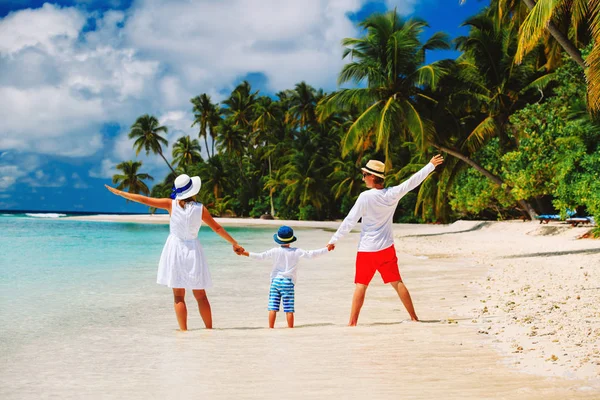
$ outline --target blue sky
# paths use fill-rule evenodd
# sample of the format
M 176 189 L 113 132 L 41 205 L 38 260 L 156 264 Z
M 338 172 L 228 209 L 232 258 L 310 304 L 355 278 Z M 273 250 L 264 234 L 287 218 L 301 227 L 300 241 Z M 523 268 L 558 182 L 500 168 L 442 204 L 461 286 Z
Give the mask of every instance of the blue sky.
M 116 163 L 136 157 L 126 133 L 137 116 L 147 113 L 155 115 L 169 128 L 168 141 L 173 144 L 180 136 L 198 134 L 191 127 L 192 117 L 189 99 L 206 92 L 216 101 L 222 100 L 239 81 L 246 79 L 263 93 L 272 94 L 303 80 L 315 87 L 330 91 L 335 89 L 337 75 L 342 65 L 340 39 L 361 35 L 355 23 L 372 13 L 395 8 L 401 13 L 425 19 L 431 27 L 428 32 L 444 31 L 453 37 L 468 33 L 460 24 L 490 2 L 470 0 L 461 6 L 458 0 L 392 0 L 369 2 L 361 0 L 231 0 L 218 2 L 211 0 L 76 0 L 51 2 L 15 0 L 0 0 L 0 119 L 4 122 L 0 127 L 0 209 L 103 212 L 147 212 L 145 207 L 129 203 L 107 192 L 102 185 L 110 184 Z M 160 181 L 168 172 L 160 157 L 140 155 L 144 170 Z M 454 50 L 430 54 L 428 61 L 458 56 Z

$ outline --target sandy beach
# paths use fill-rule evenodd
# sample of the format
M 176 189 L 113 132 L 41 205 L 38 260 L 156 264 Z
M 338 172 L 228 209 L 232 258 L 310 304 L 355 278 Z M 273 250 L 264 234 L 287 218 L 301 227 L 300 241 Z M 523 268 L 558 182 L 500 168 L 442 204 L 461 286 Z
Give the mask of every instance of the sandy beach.
M 296 329 L 286 329 L 284 318 L 279 316 L 275 330 L 266 329 L 265 295 L 269 265 L 258 266 L 247 258 L 236 259 L 244 278 L 226 289 L 218 280 L 210 294 L 216 330 L 203 330 L 199 316 L 190 311 L 190 332 L 177 332 L 167 293 L 155 311 L 161 317 L 125 330 L 114 338 L 97 331 L 84 336 L 84 355 L 65 344 L 60 345 L 78 361 L 93 357 L 94 344 L 109 340 L 116 354 L 98 358 L 92 370 L 67 365 L 62 373 L 78 376 L 71 387 L 82 397 L 118 398 L 126 389 L 131 398 L 179 398 L 187 395 L 208 398 L 280 398 L 284 390 L 286 398 L 475 399 L 596 399 L 600 397 L 600 241 L 577 238 L 589 229 L 558 224 L 540 225 L 536 223 L 459 221 L 448 226 L 395 224 L 395 237 L 402 276 L 411 292 L 421 323 L 412 323 L 394 292 L 376 276 L 370 286 L 357 328 L 346 327 L 353 289 L 354 257 L 359 234 L 355 231 L 337 245 L 336 250 L 303 266 L 297 288 Z M 314 222 L 217 219 L 223 226 L 278 226 L 285 223 L 297 229 L 298 247 L 310 249 L 324 246 L 339 222 Z M 86 220 L 149 223 L 168 223 L 167 216 L 107 216 L 77 217 Z M 260 251 L 272 245 L 269 237 L 262 237 L 251 243 L 240 243 L 252 251 Z M 24 385 L 16 388 L 20 398 L 34 398 Z M 243 304 L 235 305 L 234 293 L 245 295 Z M 17 362 L 8 382 L 22 372 Z M 140 333 L 149 330 L 155 332 L 140 343 Z M 169 349 L 156 359 L 155 348 Z M 109 378 L 110 386 L 101 386 Z M 107 361 L 122 360 L 118 365 Z

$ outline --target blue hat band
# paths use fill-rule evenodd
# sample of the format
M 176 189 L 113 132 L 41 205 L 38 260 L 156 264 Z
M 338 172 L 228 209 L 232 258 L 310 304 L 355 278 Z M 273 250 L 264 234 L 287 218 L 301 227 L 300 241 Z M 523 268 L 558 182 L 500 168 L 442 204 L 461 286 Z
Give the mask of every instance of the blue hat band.
M 177 194 L 182 193 L 188 190 L 192 185 L 192 181 L 190 178 L 190 181 L 184 186 L 180 188 L 175 188 L 175 186 L 173 186 L 172 191 L 170 197 L 171 199 L 175 199 L 177 195 Z

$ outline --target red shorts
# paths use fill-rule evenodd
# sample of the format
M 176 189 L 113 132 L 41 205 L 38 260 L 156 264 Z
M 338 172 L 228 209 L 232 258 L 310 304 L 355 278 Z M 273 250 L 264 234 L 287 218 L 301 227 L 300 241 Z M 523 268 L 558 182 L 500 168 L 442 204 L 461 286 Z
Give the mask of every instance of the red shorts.
M 372 279 L 376 271 L 379 271 L 384 283 L 388 283 L 396 281 L 401 281 L 396 254 L 394 244 L 386 249 L 375 252 L 357 252 L 356 265 L 355 283 L 366 285 L 368 285 Z

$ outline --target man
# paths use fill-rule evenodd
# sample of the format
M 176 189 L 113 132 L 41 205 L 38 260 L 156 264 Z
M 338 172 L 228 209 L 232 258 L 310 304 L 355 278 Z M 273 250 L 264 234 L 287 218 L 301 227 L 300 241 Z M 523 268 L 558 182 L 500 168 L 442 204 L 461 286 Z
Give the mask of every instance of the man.
M 410 191 L 422 183 L 435 168 L 443 162 L 442 155 L 435 155 L 426 166 L 400 185 L 388 188 L 383 187 L 385 166 L 382 162 L 375 160 L 370 160 L 362 170 L 365 183 L 369 190 L 362 192 L 354 205 L 336 232 L 332 237 L 327 246 L 329 250 L 335 249 L 335 243 L 350 231 L 362 217 L 362 225 L 356 262 L 355 282 L 356 286 L 352 302 L 349 326 L 356 326 L 359 314 L 364 301 L 367 288 L 376 271 L 380 273 L 385 284 L 390 283 L 397 293 L 413 321 L 418 321 L 410 295 L 400 276 L 393 237 L 392 222 L 394 212 L 400 199 Z

